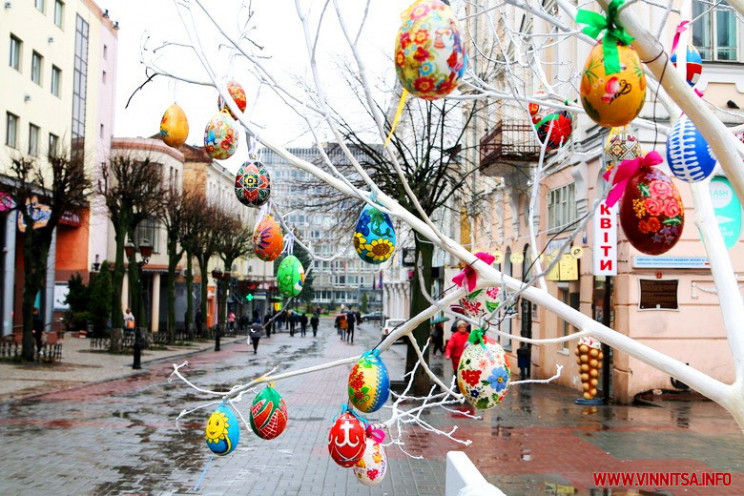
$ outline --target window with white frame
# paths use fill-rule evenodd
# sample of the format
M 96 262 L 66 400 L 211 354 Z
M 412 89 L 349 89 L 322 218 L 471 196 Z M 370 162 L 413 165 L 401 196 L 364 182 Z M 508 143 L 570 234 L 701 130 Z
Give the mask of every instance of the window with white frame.
M 38 157 L 39 155 L 39 144 L 40 128 L 33 124 L 29 124 L 28 154 L 31 156 Z
M 54 15 L 54 21 L 55 25 L 61 28 L 63 27 L 64 3 L 63 1 L 59 0 L 55 0 Z
M 45 0 L 34 0 L 35 6 L 37 9 L 38 10 L 43 13 L 44 11 L 45 4 Z
M 53 133 L 49 133 L 48 146 L 48 156 L 53 157 L 57 156 L 58 149 L 59 143 L 59 137 Z
M 736 13 L 726 1 L 718 3 L 706 1 L 694 0 L 692 5 L 693 11 L 693 29 L 692 40 L 693 44 L 698 50 L 703 60 L 720 61 L 738 61 L 738 35 Z
M 5 144 L 13 148 L 17 148 L 18 129 L 19 117 L 7 111 L 6 116 L 6 135 Z
M 21 70 L 21 57 L 22 41 L 11 33 L 10 39 L 9 66 L 19 71 Z
M 53 95 L 60 97 L 61 72 L 61 69 L 53 65 L 51 73 L 51 84 L 50 88 Z
M 577 220 L 577 210 L 575 200 L 575 187 L 574 182 L 570 184 L 551 190 L 548 197 L 548 228 L 549 232 L 559 230 L 568 226 Z
M 145 243 L 149 243 L 149 245 L 153 247 L 153 253 L 160 253 L 160 248 L 159 244 L 160 240 L 158 234 L 159 224 L 157 219 L 150 218 L 143 221 L 138 224 L 135 235 L 135 245 L 139 246 Z
M 38 52 L 34 51 L 32 53 L 31 79 L 35 84 L 42 85 L 43 58 Z

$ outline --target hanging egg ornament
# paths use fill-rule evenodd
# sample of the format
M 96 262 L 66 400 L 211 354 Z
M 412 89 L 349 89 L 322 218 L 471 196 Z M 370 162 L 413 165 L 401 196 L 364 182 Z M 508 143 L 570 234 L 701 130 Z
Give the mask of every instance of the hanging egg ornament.
M 233 81 L 226 84 L 228 92 L 241 112 L 244 112 L 247 106 L 247 101 L 245 92 L 239 83 Z M 218 96 L 218 107 L 220 111 L 228 111 L 233 119 L 237 120 L 237 118 L 229 108 L 224 99 L 220 96 Z
M 271 215 L 267 215 L 256 225 L 253 237 L 254 251 L 261 260 L 269 262 L 275 260 L 281 254 L 284 244 L 283 234 L 279 225 Z
M 393 224 L 389 215 L 370 205 L 365 205 L 358 219 L 353 237 L 354 248 L 363 261 L 374 264 L 380 264 L 391 258 L 396 245 L 396 234 Z
M 619 211 L 620 223 L 628 240 L 634 248 L 648 255 L 660 255 L 671 249 L 681 237 L 684 224 L 684 208 L 678 191 L 672 180 L 663 172 L 655 167 L 641 167 L 629 180 L 622 197 Z
M 181 107 L 174 103 L 166 109 L 161 120 L 160 127 L 160 135 L 162 140 L 168 145 L 172 147 L 178 147 L 185 143 L 189 133 L 189 124 L 185 113 Z
M 693 87 L 699 80 L 702 70 L 702 57 L 696 48 L 692 45 L 688 45 L 686 52 L 686 80 L 689 86 Z M 676 52 L 671 55 L 670 60 L 675 68 L 677 65 L 677 56 Z
M 210 450 L 216 454 L 221 456 L 226 455 L 233 451 L 239 442 L 240 432 L 238 421 L 236 415 L 228 405 L 220 405 L 209 417 L 205 430 L 205 435 L 206 443 Z
M 366 438 L 366 446 L 362 457 L 353 467 L 353 472 L 359 482 L 366 486 L 371 487 L 379 485 L 385 477 L 387 469 L 387 457 L 383 446 L 378 442 L 370 437 Z
M 716 167 L 716 160 L 706 140 L 687 116 L 683 114 L 675 123 L 667 139 L 667 162 L 674 176 L 686 182 L 698 182 L 708 177 Z
M 288 297 L 293 297 L 299 295 L 303 288 L 305 273 L 302 264 L 298 258 L 292 255 L 289 255 L 281 261 L 277 270 L 277 287 L 282 294 Z
M 605 158 L 606 170 L 610 170 L 618 164 L 625 160 L 633 160 L 643 155 L 643 151 L 637 138 L 628 132 L 627 127 L 611 128 L 605 148 Z
M 460 300 L 460 304 L 464 314 L 470 317 L 477 319 L 496 310 L 500 304 L 499 287 L 490 287 L 471 292 Z
M 272 386 L 268 386 L 255 397 L 250 410 L 250 424 L 251 428 L 255 434 L 264 439 L 269 440 L 277 437 L 283 432 L 286 427 L 288 419 L 286 404 L 279 393 Z
M 250 207 L 259 207 L 269 200 L 271 192 L 271 182 L 269 173 L 265 166 L 259 161 L 255 160 L 246 162 L 238 169 L 235 179 L 235 193 L 239 201 L 243 204 Z
M 398 78 L 405 89 L 413 95 L 426 100 L 434 100 L 445 97 L 454 90 L 466 67 L 466 58 L 455 15 L 450 6 L 439 0 L 417 0 L 401 15 L 402 23 L 396 36 L 395 47 L 395 65 Z
M 238 135 L 233 121 L 228 112 L 222 111 L 215 114 L 210 120 L 205 129 L 204 138 L 205 149 L 212 158 L 220 160 L 224 160 L 232 156 L 237 149 L 238 143 Z
M 337 418 L 329 433 L 329 452 L 333 460 L 338 464 L 344 467 L 352 467 L 363 457 L 366 446 L 365 440 L 366 440 L 365 428 L 359 420 L 352 414 L 347 411 Z
M 457 380 L 459 389 L 470 404 L 479 409 L 489 409 L 502 401 L 506 394 L 510 377 L 510 371 L 503 348 L 498 344 L 489 339 L 484 343 L 472 343 L 466 347 L 462 354 L 457 372 Z
M 542 144 L 547 140 L 546 148 L 549 151 L 557 149 L 566 144 L 569 140 L 571 136 L 573 122 L 570 113 L 566 111 L 553 112 L 541 117 L 538 116 L 534 124 L 538 134 L 538 138 Z
M 353 368 L 348 379 L 348 394 L 350 402 L 359 410 L 366 413 L 370 413 L 379 410 L 388 399 L 390 390 L 390 382 L 386 366 L 379 357 L 379 350 L 374 350 L 363 355 Z
M 585 337 L 580 339 L 575 352 L 579 368 L 580 378 L 582 385 L 583 396 L 585 400 L 592 400 L 597 394 L 598 390 L 599 378 L 602 366 L 603 354 L 601 351 L 601 343 L 595 339 Z
M 581 102 L 588 116 L 600 125 L 606 127 L 617 127 L 627 125 L 639 114 L 643 106 L 646 92 L 646 80 L 640 60 L 636 52 L 630 47 L 618 43 L 617 47 L 621 70 L 617 73 L 607 74 L 605 70 L 602 43 L 601 39 L 591 51 L 584 68 L 580 89 Z

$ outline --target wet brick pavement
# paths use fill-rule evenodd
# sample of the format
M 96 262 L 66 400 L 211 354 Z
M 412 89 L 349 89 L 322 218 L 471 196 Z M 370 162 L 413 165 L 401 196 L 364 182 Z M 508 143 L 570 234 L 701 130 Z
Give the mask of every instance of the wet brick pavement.
M 463 448 L 487 479 L 511 496 L 545 494 L 592 494 L 593 472 L 731 472 L 733 479 L 731 487 L 648 487 L 645 494 L 744 495 L 743 433 L 720 407 L 709 402 L 660 402 L 658 406 L 579 406 L 572 403 L 578 393 L 552 385 L 527 385 L 512 388 L 503 404 L 482 414 L 480 421 L 442 410 L 428 411 L 421 418 L 435 426 L 447 428 L 457 424 L 456 436 L 474 441 L 467 449 L 447 439 L 409 426 L 405 438 L 407 452 L 426 458 L 413 460 L 394 447 L 388 447 L 389 471 L 381 486 L 370 489 L 358 484 L 350 470 L 337 466 L 327 455 L 327 432 L 345 397 L 349 365 L 283 380 L 274 384 L 287 403 L 290 420 L 286 431 L 277 440 L 263 441 L 242 427 L 240 444 L 230 456 L 211 458 L 203 440 L 203 427 L 211 408 L 182 418 L 180 433 L 174 423 L 179 412 L 212 401 L 182 383 L 166 381 L 174 363 L 182 363 L 182 357 L 145 363 L 146 370 L 140 374 L 0 403 L 0 434 L 4 440 L 0 455 L 0 494 L 26 495 L 49 494 L 79 495 L 163 494 L 340 495 L 444 495 L 445 453 Z M 262 339 L 256 356 L 242 340 L 236 344 L 226 343 L 221 352 L 208 351 L 190 357 L 184 374 L 200 387 L 222 390 L 261 375 L 276 366 L 285 371 L 361 353 L 378 342 L 379 329 L 366 323 L 357 333 L 355 346 L 340 341 L 328 321 L 323 321 L 318 339 L 283 333 Z M 382 356 L 395 380 L 401 377 L 406 346 L 396 345 Z M 443 357 L 431 359 L 438 373 L 451 373 Z M 634 494 L 615 488 L 612 493 L 595 489 L 594 494 Z M 247 396 L 238 406 L 245 414 L 252 398 Z M 368 415 L 371 421 L 383 418 L 387 410 Z

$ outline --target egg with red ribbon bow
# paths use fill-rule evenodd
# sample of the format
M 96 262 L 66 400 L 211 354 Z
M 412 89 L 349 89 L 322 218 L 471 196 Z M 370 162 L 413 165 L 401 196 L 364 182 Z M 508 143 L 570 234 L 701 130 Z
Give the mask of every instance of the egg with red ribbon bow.
M 204 137 L 204 145 L 207 152 L 213 159 L 224 160 L 232 156 L 237 149 L 238 143 L 238 134 L 234 125 L 234 121 L 226 111 L 222 111 L 215 114 L 210 120 L 205 128 Z
M 475 318 L 479 318 L 496 310 L 499 306 L 501 302 L 499 287 L 489 287 L 471 292 L 459 301 L 465 315 Z
M 250 410 L 250 425 L 252 430 L 260 437 L 267 440 L 273 439 L 281 434 L 286 427 L 288 419 L 286 404 L 280 394 L 272 386 L 268 386 L 255 397 Z
M 371 437 L 367 437 L 366 442 L 366 447 L 363 456 L 353 467 L 353 472 L 359 482 L 366 486 L 372 487 L 380 485 L 386 474 L 388 462 L 384 447 L 376 440 Z
M 366 439 L 365 428 L 361 421 L 351 413 L 347 411 L 337 418 L 329 432 L 328 445 L 329 452 L 333 460 L 338 464 L 344 467 L 352 467 L 363 457 L 366 446 Z
M 506 395 L 511 374 L 505 353 L 502 347 L 491 339 L 485 338 L 479 342 L 469 344 L 465 349 L 461 357 L 457 372 L 457 381 L 460 392 L 470 404 L 479 409 L 488 409 L 497 405 Z
M 672 180 L 663 172 L 655 167 L 641 167 L 629 179 L 622 196 L 619 212 L 620 224 L 626 237 L 633 247 L 647 255 L 660 255 L 670 250 L 680 239 L 684 225 L 684 208 L 678 191 Z
M 643 155 L 643 151 L 640 145 L 638 138 L 628 132 L 627 126 L 626 127 L 612 128 L 609 133 L 604 152 L 605 164 L 605 170 L 610 170 L 620 163 L 625 160 L 633 160 Z
M 254 251 L 261 260 L 269 262 L 274 260 L 281 254 L 284 244 L 283 235 L 280 227 L 271 215 L 267 215 L 256 225 L 253 237 L 254 247 Z

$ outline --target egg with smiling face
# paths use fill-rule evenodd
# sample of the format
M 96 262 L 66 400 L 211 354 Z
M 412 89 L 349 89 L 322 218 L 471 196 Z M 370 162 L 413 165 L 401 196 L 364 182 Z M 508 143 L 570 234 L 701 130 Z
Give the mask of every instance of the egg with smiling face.
M 208 420 L 205 430 L 205 436 L 206 444 L 213 453 L 222 456 L 229 454 L 236 448 L 240 438 L 240 431 L 237 417 L 230 407 L 225 405 L 221 405 L 212 413 Z

